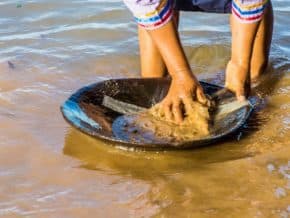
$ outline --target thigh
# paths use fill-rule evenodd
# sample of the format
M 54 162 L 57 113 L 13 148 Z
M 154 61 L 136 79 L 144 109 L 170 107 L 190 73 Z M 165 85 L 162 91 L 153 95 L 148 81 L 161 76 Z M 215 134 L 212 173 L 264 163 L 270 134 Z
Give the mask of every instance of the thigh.
M 232 0 L 176 0 L 175 7 L 176 10 L 185 11 L 197 11 L 215 13 L 231 13 L 231 8 Z

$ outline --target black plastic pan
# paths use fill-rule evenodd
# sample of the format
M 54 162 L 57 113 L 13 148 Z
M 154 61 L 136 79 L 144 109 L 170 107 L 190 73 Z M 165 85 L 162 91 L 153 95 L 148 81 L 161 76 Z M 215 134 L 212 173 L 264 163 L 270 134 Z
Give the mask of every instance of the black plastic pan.
M 249 101 L 241 103 L 236 102 L 234 95 L 230 92 L 226 91 L 223 87 L 203 82 L 200 82 L 206 94 L 210 95 L 217 99 L 219 107 L 219 113 L 211 129 L 211 134 L 206 137 L 191 141 L 181 142 L 159 141 L 152 138 L 149 140 L 131 140 L 127 137 L 123 137 L 118 124 L 124 115 L 136 111 L 151 107 L 162 100 L 167 93 L 170 84 L 170 80 L 161 78 L 143 79 L 113 79 L 100 82 L 81 88 L 68 99 L 64 103 L 61 107 L 62 114 L 69 123 L 81 131 L 93 137 L 113 142 L 117 146 L 121 146 L 148 149 L 185 149 L 203 146 L 215 143 L 228 135 L 233 133 L 239 129 L 246 121 L 250 115 L 253 109 Z M 113 107 L 119 103 L 124 106 L 123 110 Z M 105 103 L 109 99 L 114 106 Z

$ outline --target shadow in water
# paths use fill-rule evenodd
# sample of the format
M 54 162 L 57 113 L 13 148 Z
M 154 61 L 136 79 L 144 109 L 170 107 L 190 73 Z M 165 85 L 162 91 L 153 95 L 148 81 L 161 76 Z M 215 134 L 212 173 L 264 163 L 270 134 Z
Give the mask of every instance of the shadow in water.
M 212 146 L 192 150 L 176 151 L 134 151 L 122 150 L 115 147 L 115 145 L 88 136 L 70 127 L 66 136 L 63 151 L 64 154 L 77 158 L 82 162 L 80 166 L 89 169 L 103 171 L 114 174 L 129 175 L 139 179 L 149 179 L 153 177 L 178 173 L 206 168 L 209 164 L 223 162 L 253 156 L 254 154 L 248 151 L 242 143 L 235 143 L 237 139 L 239 139 L 239 133 L 228 138 L 225 142 Z M 234 136 L 236 140 L 232 140 Z
M 264 99 L 266 97 L 272 94 L 275 89 L 276 88 L 279 81 L 285 76 L 288 71 L 289 74 L 290 66 L 289 61 L 285 58 L 277 58 L 270 63 L 267 70 L 266 71 L 261 77 L 255 87 L 254 85 L 253 91 L 252 91 L 254 95 L 258 95 L 259 97 Z

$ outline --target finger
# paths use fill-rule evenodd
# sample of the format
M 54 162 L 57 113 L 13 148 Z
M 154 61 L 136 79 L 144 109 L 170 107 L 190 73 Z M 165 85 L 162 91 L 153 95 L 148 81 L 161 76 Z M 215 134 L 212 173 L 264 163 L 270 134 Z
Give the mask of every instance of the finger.
M 165 106 L 164 104 L 162 108 L 164 115 L 165 113 L 165 116 L 166 120 L 171 121 L 173 120 L 173 117 L 171 109 L 171 104 L 165 104 Z
M 238 101 L 242 101 L 246 100 L 245 89 L 241 88 L 239 88 L 237 89 L 235 95 L 236 93 L 236 97 Z
M 182 99 L 184 105 L 185 113 L 185 114 L 189 114 L 193 111 L 192 104 L 193 99 L 189 97 L 186 97 Z
M 206 97 L 204 93 L 202 88 L 200 87 L 198 87 L 196 91 L 196 97 L 197 101 L 204 105 L 207 105 L 208 107 L 209 101 Z
M 241 95 L 239 96 L 237 96 L 237 100 L 240 101 L 245 101 L 246 99 L 246 97 Z
M 177 101 L 173 103 L 172 110 L 173 116 L 176 123 L 180 124 L 183 120 L 183 116 L 180 101 Z
M 156 113 L 160 118 L 161 116 L 161 118 L 165 116 L 164 112 L 162 108 L 162 104 L 160 103 L 156 104 L 154 107 L 155 111 L 155 115 Z

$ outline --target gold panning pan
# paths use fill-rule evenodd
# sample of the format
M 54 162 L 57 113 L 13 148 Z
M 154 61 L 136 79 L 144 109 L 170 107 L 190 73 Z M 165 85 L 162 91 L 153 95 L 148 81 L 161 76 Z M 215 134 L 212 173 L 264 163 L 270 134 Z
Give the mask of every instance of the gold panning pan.
M 88 135 L 101 139 L 111 141 L 114 145 L 118 146 L 139 148 L 152 150 L 153 149 L 182 149 L 198 147 L 215 143 L 238 130 L 246 121 L 252 112 L 253 108 L 249 101 L 241 102 L 236 101 L 235 96 L 231 93 L 219 86 L 204 82 L 200 82 L 206 94 L 216 99 L 218 105 L 210 131 L 209 135 L 189 141 L 175 141 L 171 139 L 161 138 L 156 138 L 152 132 L 143 132 L 137 129 L 130 131 L 123 127 L 127 125 L 133 115 L 152 107 L 166 96 L 170 83 L 170 79 L 159 78 L 145 79 L 113 79 L 100 82 L 87 86 L 79 90 L 63 103 L 61 110 L 64 117 L 70 124 Z

